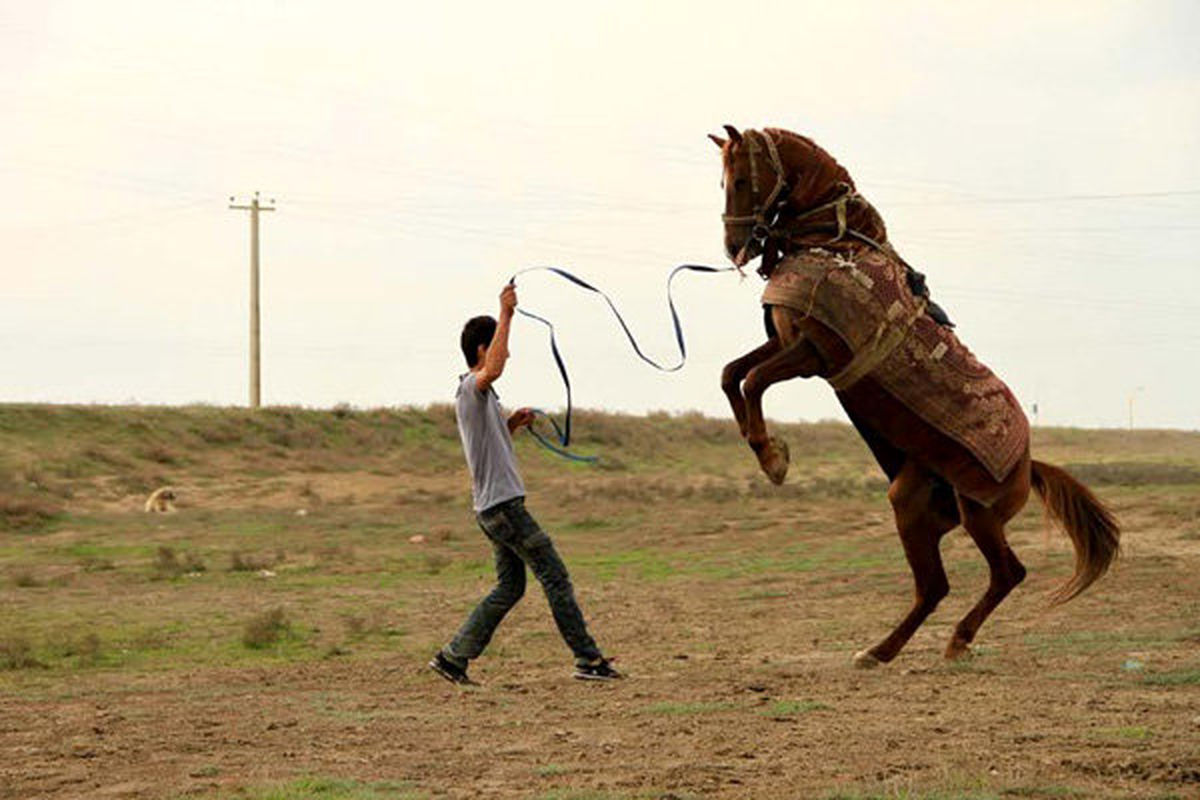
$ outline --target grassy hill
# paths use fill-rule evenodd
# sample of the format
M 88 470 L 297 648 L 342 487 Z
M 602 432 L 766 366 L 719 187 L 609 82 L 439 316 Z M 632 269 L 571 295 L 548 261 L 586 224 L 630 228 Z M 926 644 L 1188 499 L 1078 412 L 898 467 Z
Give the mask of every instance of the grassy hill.
M 280 476 L 365 473 L 377 476 L 443 478 L 463 487 L 463 462 L 450 406 L 371 410 L 270 408 L 255 412 L 246 409 L 206 407 L 0 405 L 0 525 L 18 528 L 41 525 L 71 509 L 135 502 L 160 485 L 184 486 L 183 503 L 197 490 L 229 491 L 233 481 L 263 485 Z M 517 440 L 523 466 L 532 481 L 567 474 L 580 481 L 627 476 L 686 491 L 699 482 L 745 492 L 763 488 L 753 469 L 754 462 L 731 421 L 692 414 L 634 416 L 582 411 L 575 417 L 576 450 L 601 456 L 597 466 L 571 464 L 546 453 L 524 435 Z M 1044 428 L 1035 431 L 1034 456 L 1069 467 L 1083 480 L 1099 485 L 1200 484 L 1200 432 Z M 794 464 L 786 491 L 883 489 L 883 479 L 852 428 L 840 423 L 772 425 L 772 430 L 791 442 Z

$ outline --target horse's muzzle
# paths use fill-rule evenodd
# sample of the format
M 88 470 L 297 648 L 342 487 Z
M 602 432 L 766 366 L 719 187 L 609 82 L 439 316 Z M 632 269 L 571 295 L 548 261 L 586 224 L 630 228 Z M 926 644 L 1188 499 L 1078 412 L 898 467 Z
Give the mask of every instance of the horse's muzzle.
M 742 246 L 735 251 L 733 243 L 726 241 L 726 253 L 734 265 L 739 268 L 746 266 L 752 260 L 762 254 L 762 248 L 760 242 L 753 237 L 749 237 Z

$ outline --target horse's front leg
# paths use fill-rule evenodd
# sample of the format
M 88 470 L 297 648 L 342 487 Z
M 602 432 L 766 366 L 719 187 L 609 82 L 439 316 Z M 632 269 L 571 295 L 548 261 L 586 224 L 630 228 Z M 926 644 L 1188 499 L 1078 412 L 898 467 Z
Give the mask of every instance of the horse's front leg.
M 746 405 L 746 439 L 758 457 L 760 465 L 771 481 L 777 485 L 782 484 L 787 472 L 789 461 L 788 449 L 785 442 L 768 436 L 763 415 L 761 401 L 766 389 L 776 383 L 797 377 L 810 377 L 819 373 L 822 368 L 822 361 L 813 346 L 804 339 L 798 339 L 781 348 L 778 352 L 750 370 L 745 379 L 742 387 Z
M 781 345 L 777 337 L 773 337 L 764 344 L 726 365 L 722 372 L 721 387 L 728 399 L 743 438 L 748 434 L 746 404 L 742 391 L 741 383 L 752 369 L 780 351 Z

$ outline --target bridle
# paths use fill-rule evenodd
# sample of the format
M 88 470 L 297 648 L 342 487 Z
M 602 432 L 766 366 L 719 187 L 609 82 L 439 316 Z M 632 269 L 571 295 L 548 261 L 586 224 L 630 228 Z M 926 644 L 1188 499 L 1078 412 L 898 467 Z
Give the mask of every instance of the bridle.
M 761 253 L 765 261 L 757 272 L 766 279 L 773 270 L 778 255 L 771 243 L 789 239 L 789 231 L 780 229 L 781 217 L 789 200 L 790 188 L 786 179 L 786 172 L 776 144 L 769 133 L 748 129 L 740 134 L 747 150 L 751 181 L 752 212 L 745 215 L 722 214 L 723 224 L 752 225 L 750 235 L 732 261 L 740 268 Z M 843 184 L 843 192 L 836 199 L 796 214 L 790 215 L 787 222 L 793 224 L 828 211 L 834 211 L 837 231 L 828 243 L 832 244 L 850 235 L 880 250 L 885 248 L 879 243 L 847 226 L 848 205 L 861 197 L 849 184 Z M 760 182 L 757 156 L 765 151 L 776 176 L 776 182 L 770 193 L 760 201 Z
M 769 134 L 747 129 L 741 136 L 747 150 L 751 182 L 752 210 L 750 214 L 742 215 L 721 214 L 724 225 L 752 225 L 748 239 L 734 259 L 735 265 L 743 266 L 754 257 L 752 245 L 757 246 L 759 252 L 764 252 L 781 214 L 788 201 L 789 188 L 786 180 L 784 167 L 775 142 Z M 776 177 L 775 183 L 769 194 L 760 201 L 760 185 L 758 161 L 756 157 L 764 148 Z M 766 147 L 757 142 L 760 137 Z

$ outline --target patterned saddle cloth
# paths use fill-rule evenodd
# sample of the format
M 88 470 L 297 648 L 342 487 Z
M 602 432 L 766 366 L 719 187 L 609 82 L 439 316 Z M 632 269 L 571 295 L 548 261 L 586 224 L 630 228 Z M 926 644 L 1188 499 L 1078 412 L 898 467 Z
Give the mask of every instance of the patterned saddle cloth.
M 912 295 L 903 265 L 884 252 L 866 246 L 834 253 L 817 247 L 782 260 L 772 274 L 762 297 L 763 305 L 779 305 L 798 310 L 834 330 L 855 354 L 849 366 L 827 379 L 838 392 L 869 376 L 894 398 L 934 428 L 964 446 L 998 483 L 1007 477 L 1028 446 L 1029 426 L 1021 406 L 1006 385 L 962 344 L 952 330 L 936 323 L 925 311 L 925 299 Z

